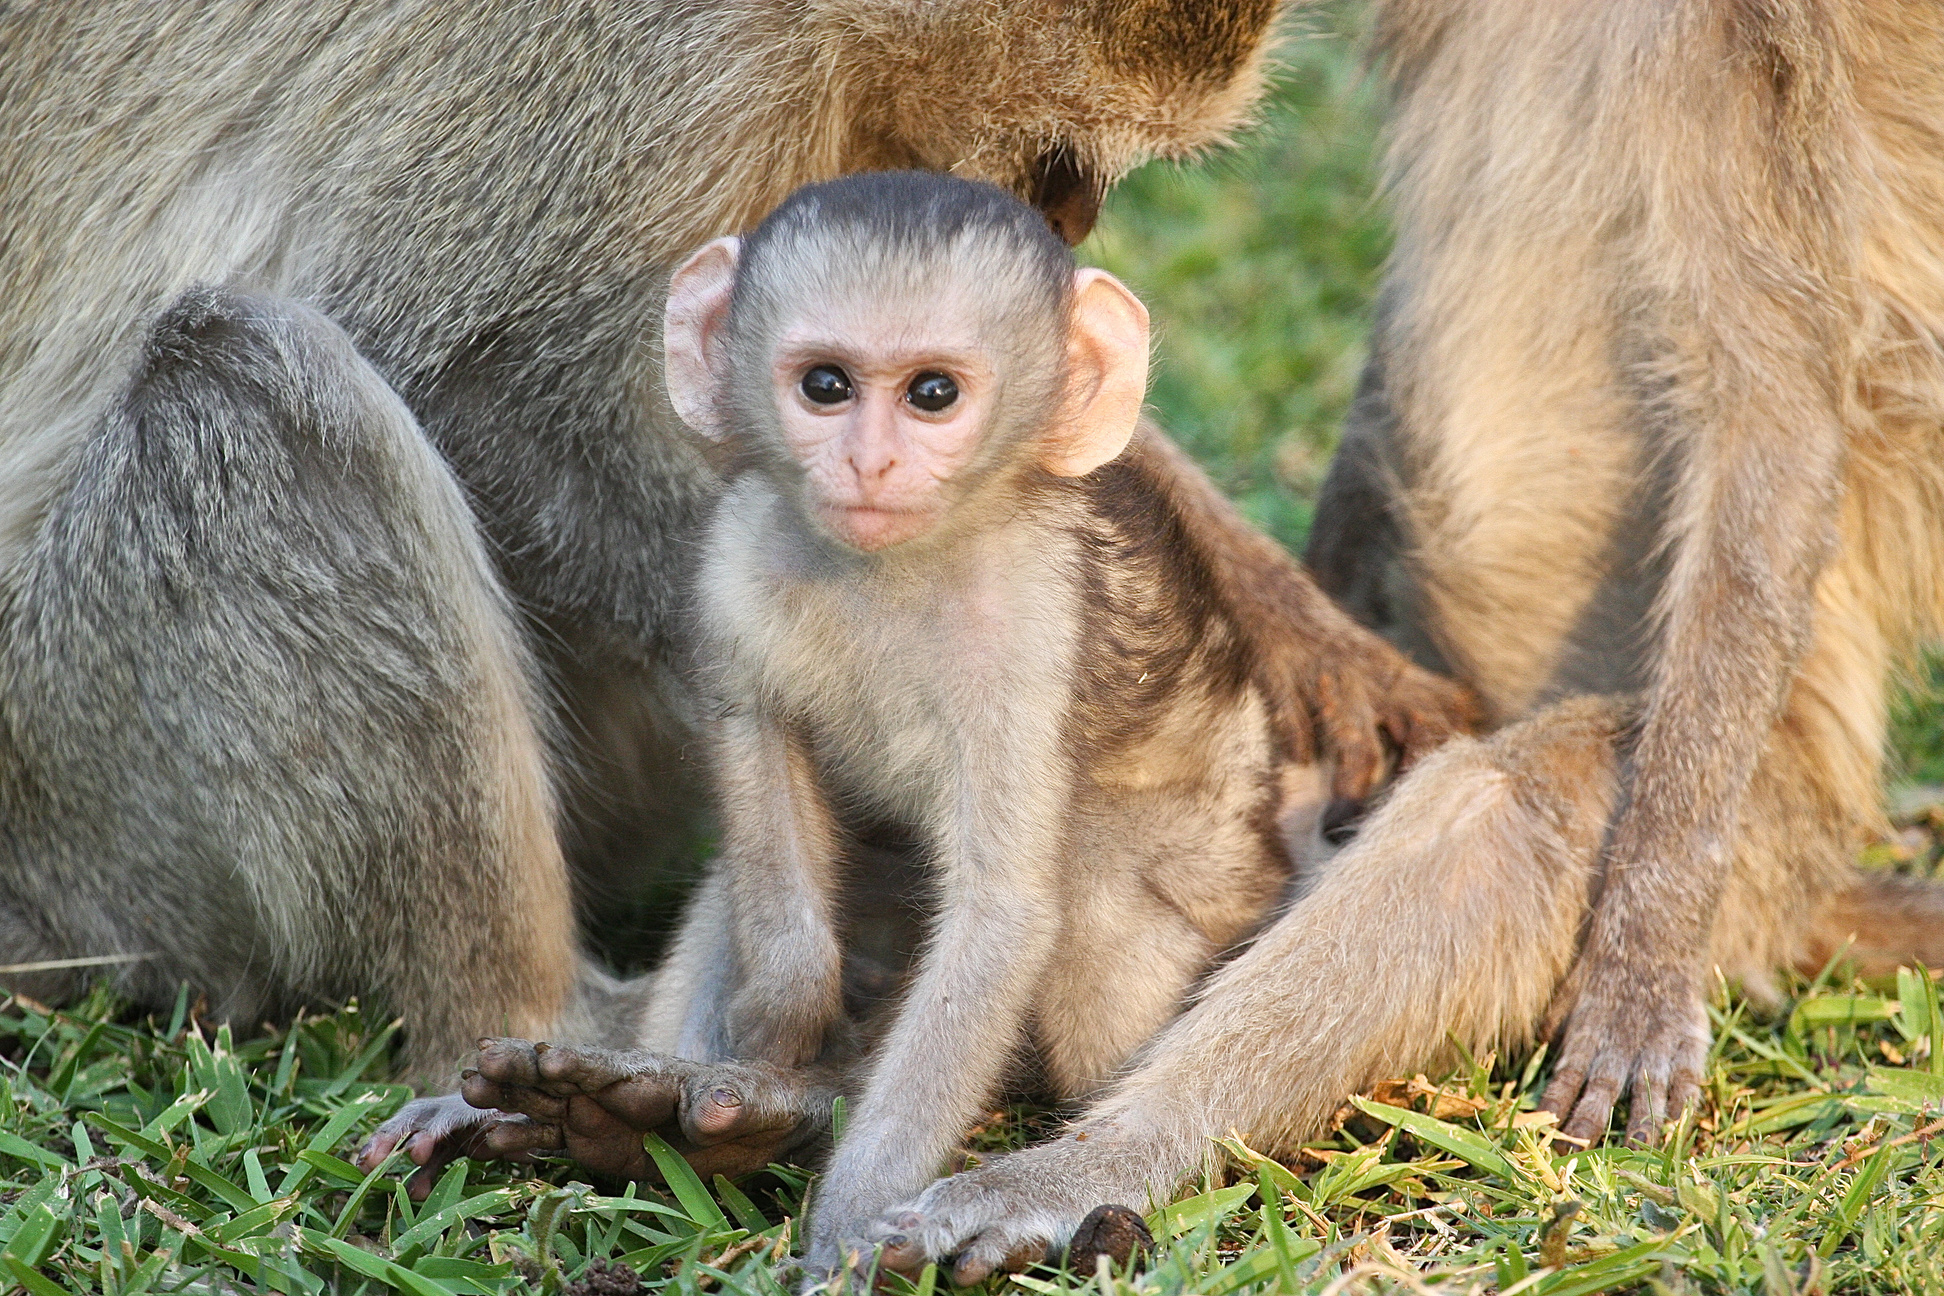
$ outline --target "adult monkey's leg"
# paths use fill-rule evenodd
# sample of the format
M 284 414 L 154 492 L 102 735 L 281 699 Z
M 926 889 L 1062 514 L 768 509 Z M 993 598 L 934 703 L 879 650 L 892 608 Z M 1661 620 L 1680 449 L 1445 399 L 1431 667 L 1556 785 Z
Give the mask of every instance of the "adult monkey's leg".
M 1308 896 L 1212 980 L 1191 1009 L 1154 1039 L 1131 1074 L 1058 1139 L 939 1183 L 879 1225 L 887 1265 L 907 1271 L 956 1255 L 955 1281 L 967 1282 L 1062 1243 L 1092 1208 L 1110 1201 L 1142 1208 L 1165 1201 L 1213 1150 L 1210 1141 L 1233 1130 L 1266 1152 L 1285 1152 L 1322 1131 L 1342 1100 L 1380 1077 L 1438 1066 L 1449 1054 L 1447 1031 L 1475 1050 L 1529 1039 L 1572 961 L 1616 787 L 1613 742 L 1624 718 L 1613 703 L 1580 699 L 1481 742 L 1456 738 L 1406 775 Z
M 144 1004 L 168 1004 L 183 980 L 239 1025 L 361 994 L 369 1010 L 405 1016 L 407 1071 L 421 1081 L 444 1080 L 477 1036 L 509 1029 L 588 1034 L 566 873 L 557 847 L 543 745 L 531 716 L 527 660 L 458 488 L 398 400 L 333 324 L 307 307 L 194 289 L 156 323 L 131 384 L 80 448 L 78 471 L 27 551 L 9 599 L 0 662 L 6 729 L 0 754 L 0 911 L 34 914 L 40 956 L 143 955 L 117 972 L 118 986 Z

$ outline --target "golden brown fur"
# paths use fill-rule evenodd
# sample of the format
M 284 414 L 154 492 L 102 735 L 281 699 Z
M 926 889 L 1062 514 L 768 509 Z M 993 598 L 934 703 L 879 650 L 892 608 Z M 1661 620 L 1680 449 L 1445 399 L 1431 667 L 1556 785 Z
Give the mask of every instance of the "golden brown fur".
M 1690 1018 L 1711 967 L 1767 993 L 1774 969 L 1832 948 L 1810 917 L 1869 925 L 1846 891 L 1855 849 L 1876 823 L 1888 675 L 1940 623 L 1944 492 L 1944 257 L 1944 21 L 1932 7 L 1808 1 L 1638 6 L 1400 3 L 1382 9 L 1378 43 L 1399 88 L 1390 171 L 1400 229 L 1361 417 L 1325 496 L 1313 556 L 1328 586 L 1346 594 L 1392 564 L 1411 591 L 1403 600 L 1358 599 L 1359 612 L 1424 641 L 1504 719 L 1581 689 L 1642 689 L 1644 714 L 1628 745 L 1628 789 L 1583 960 L 1561 1001 L 1568 1082 L 1587 1079 L 1588 1100 L 1574 1133 L 1597 1133 L 1612 1097 L 1636 1078 L 1635 1133 L 1650 1133 L 1665 1085 L 1677 1091 L 1696 1042 L 1620 1038 L 1636 1056 L 1581 1047 L 1643 999 Z M 1943 931 L 1898 956 L 1944 953 Z M 1861 943 L 1883 957 L 1890 943 L 1866 929 Z

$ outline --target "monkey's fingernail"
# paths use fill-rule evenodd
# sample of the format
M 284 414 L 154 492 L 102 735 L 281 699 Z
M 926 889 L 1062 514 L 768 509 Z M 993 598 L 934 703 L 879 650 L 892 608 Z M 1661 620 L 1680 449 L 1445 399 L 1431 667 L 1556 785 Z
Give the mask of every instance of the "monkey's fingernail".
M 461 1077 L 462 1080 L 468 1080 L 477 1077 L 480 1073 L 476 1067 L 468 1067 L 462 1070 Z
M 717 1106 L 730 1107 L 740 1106 L 743 1101 L 741 1095 L 731 1089 L 718 1087 L 712 1092 L 711 1099 Z
M 544 1053 L 550 1051 L 550 1044 L 544 1041 L 536 1042 L 533 1046 L 533 1051 L 537 1054 Z
M 885 1248 L 899 1248 L 905 1246 L 908 1240 L 905 1234 L 892 1234 L 884 1238 L 882 1243 Z
M 476 1049 L 483 1052 L 493 1046 L 494 1040 L 490 1037 L 480 1037 L 476 1042 Z

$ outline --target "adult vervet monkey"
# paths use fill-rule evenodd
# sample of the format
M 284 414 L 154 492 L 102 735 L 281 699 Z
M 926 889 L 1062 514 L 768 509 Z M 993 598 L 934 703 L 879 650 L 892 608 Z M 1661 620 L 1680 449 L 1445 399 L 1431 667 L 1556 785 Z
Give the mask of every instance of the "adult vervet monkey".
M 1631 1090 L 1630 1134 L 1649 1137 L 1691 1089 L 1705 1047 L 1704 980 L 1715 967 L 1762 995 L 1788 963 L 1816 966 L 1846 945 L 1866 969 L 1944 960 L 1944 906 L 1930 885 L 1854 872 L 1851 849 L 1875 819 L 1886 675 L 1912 643 L 1936 633 L 1944 601 L 1944 11 L 1843 0 L 1683 0 L 1619 6 L 1584 0 L 1398 0 L 1379 9 L 1379 42 L 1397 89 L 1391 162 L 1399 231 L 1363 397 L 1326 490 L 1310 560 L 1364 614 L 1480 685 L 1507 726 L 1488 740 L 1454 739 L 1404 778 L 1312 891 L 1220 974 L 1062 1138 L 938 1182 L 876 1227 L 894 1269 L 959 1256 L 965 1278 L 1055 1246 L 1095 1204 L 1165 1198 L 1231 1129 L 1265 1152 L 1289 1151 L 1321 1130 L 1344 1096 L 1380 1077 L 1440 1064 L 1448 1031 L 1471 1049 L 1524 1042 L 1564 1020 L 1556 1090 L 1570 1133 L 1597 1136 L 1619 1094 Z M 590 1162 L 655 1122 L 706 1109 L 660 1073 L 562 1049 L 540 1063 L 531 1107 Z M 779 1124 L 779 1078 L 769 1075 L 745 1122 Z
M 1549 1010 L 1561 1030 L 1547 1103 L 1576 1137 L 1599 1137 L 1617 1097 L 1631 1096 L 1628 1135 L 1649 1140 L 1693 1093 L 1709 1043 L 1703 999 L 1715 968 L 1766 996 L 1778 965 L 1820 966 L 1849 936 L 1866 965 L 1944 951 L 1944 908 L 1935 889 L 1878 877 L 1857 893 L 1854 852 L 1877 823 L 1887 680 L 1944 611 L 1944 11 L 1846 0 L 1527 5 L 1409 0 L 1381 7 L 1376 41 L 1397 89 L 1389 166 L 1399 226 L 1364 385 L 1321 500 L 1309 558 L 1328 586 L 1368 620 L 1478 687 L 1500 721 L 1580 693 L 1639 692 L 1642 710 L 1622 740 L 1621 795 L 1573 973 Z
M 715 480 L 665 407 L 653 334 L 670 261 L 708 237 L 744 227 L 799 183 L 852 170 L 915 165 L 989 179 L 1035 201 L 1069 240 L 1084 234 L 1103 186 L 1138 161 L 1221 139 L 1257 96 L 1273 0 L 951 0 L 935 4 L 437 0 L 343 3 L 54 0 L 0 10 L 0 962 L 127 956 L 116 980 L 138 1002 L 168 1002 L 183 979 L 240 1022 L 357 994 L 407 1019 L 411 1071 L 431 1076 L 485 1031 L 625 1040 L 626 993 L 586 968 L 575 945 L 566 851 L 590 871 L 665 840 L 681 721 L 662 669 L 685 538 Z M 1389 729 L 1411 745 L 1412 718 L 1377 706 L 1400 663 L 1353 628 L 1285 663 L 1284 718 L 1336 760 L 1346 795 L 1369 790 Z M 1204 504 L 1197 544 L 1240 547 L 1220 579 L 1254 581 L 1261 550 L 1190 470 L 1180 482 Z M 74 991 L 88 970 L 16 975 L 13 988 L 48 998 Z M 557 822 L 550 743 L 570 751 L 564 826 Z

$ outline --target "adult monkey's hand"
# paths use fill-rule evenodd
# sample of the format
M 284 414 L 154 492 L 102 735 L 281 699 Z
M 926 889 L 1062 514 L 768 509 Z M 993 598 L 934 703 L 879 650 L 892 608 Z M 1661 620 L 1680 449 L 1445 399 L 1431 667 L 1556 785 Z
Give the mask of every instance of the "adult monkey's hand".
M 1475 730 L 1483 714 L 1476 698 L 1465 686 L 1417 667 L 1387 641 L 1356 622 L 1320 589 L 1308 571 L 1282 547 L 1250 525 L 1193 461 L 1150 422 L 1143 423 L 1128 451 L 1128 457 L 1174 499 L 1212 587 L 1265 663 L 1258 683 L 1277 716 L 1279 730 L 1299 761 L 1326 760 L 1333 764 L 1332 796 L 1344 807 L 1365 800 L 1384 780 L 1455 734 Z

